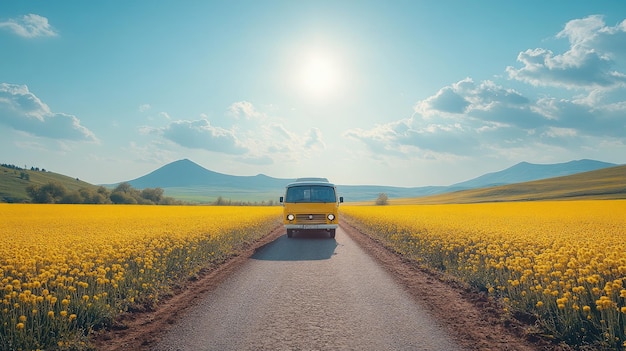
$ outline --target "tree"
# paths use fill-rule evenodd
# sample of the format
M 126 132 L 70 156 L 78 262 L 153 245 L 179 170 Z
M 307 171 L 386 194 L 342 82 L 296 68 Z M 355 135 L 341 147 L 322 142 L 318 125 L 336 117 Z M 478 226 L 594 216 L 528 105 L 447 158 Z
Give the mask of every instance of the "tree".
M 113 193 L 118 192 L 129 193 L 133 192 L 134 188 L 132 187 L 130 183 L 126 182 L 121 182 L 123 183 L 118 184 L 114 190 L 112 191 Z
M 163 198 L 164 190 L 160 188 L 156 187 L 158 188 L 146 188 L 141 191 L 141 197 L 147 200 L 149 200 L 155 204 L 160 204 Z
M 386 193 L 379 193 L 379 194 L 375 202 L 376 205 L 387 205 L 388 203 L 388 197 Z
M 129 194 L 124 192 L 116 192 L 114 191 L 110 196 L 110 200 L 115 204 L 136 204 L 137 200 Z
M 33 202 L 38 203 L 54 203 L 61 202 L 65 196 L 67 192 L 66 188 L 61 184 L 57 182 L 50 182 L 42 186 L 32 185 L 26 188 L 27 193 L 31 198 Z
M 68 204 L 78 204 L 85 203 L 85 199 L 83 198 L 81 193 L 78 191 L 71 191 L 73 192 L 66 193 L 63 197 L 59 202 L 61 203 Z
M 218 196 L 214 204 L 218 206 L 223 206 L 227 205 L 227 203 L 222 196 Z
M 140 195 L 140 192 L 132 187 L 130 183 L 126 182 L 122 182 L 113 190 L 110 196 L 111 201 L 116 204 L 135 204 L 144 202 Z
M 105 188 L 101 186 L 95 191 L 92 189 L 86 188 L 82 188 L 78 191 L 82 198 L 83 203 L 88 204 L 102 204 L 111 203 L 108 192 Z

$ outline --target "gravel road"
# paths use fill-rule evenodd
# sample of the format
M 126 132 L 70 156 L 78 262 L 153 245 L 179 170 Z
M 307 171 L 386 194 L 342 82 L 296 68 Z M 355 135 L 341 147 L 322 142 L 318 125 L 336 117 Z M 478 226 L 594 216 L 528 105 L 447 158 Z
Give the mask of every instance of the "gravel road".
M 382 268 L 339 228 L 335 239 L 328 239 L 325 233 L 295 234 L 291 240 L 284 235 L 258 250 L 244 265 L 217 288 L 193 306 L 164 333 L 160 342 L 150 348 L 157 351 L 244 350 L 464 350 L 450 336 L 444 328 Z

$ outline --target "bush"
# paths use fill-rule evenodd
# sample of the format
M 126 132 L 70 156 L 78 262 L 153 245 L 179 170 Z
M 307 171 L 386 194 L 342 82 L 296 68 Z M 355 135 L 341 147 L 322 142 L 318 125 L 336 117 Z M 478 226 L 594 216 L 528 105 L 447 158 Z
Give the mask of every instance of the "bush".
M 388 197 L 386 193 L 379 193 L 379 194 L 375 202 L 376 205 L 387 205 L 388 203 Z

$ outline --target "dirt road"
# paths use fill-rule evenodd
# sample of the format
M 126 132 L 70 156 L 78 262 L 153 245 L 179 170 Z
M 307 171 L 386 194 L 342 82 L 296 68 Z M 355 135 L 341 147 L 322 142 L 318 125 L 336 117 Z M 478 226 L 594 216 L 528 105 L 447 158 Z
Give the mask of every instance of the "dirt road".
M 494 300 L 442 274 L 425 269 L 393 253 L 343 221 L 334 241 L 321 235 L 303 235 L 288 240 L 281 227 L 258 243 L 218 267 L 202 274 L 198 280 L 190 281 L 170 298 L 162 301 L 155 310 L 125 314 L 109 329 L 99 334 L 94 341 L 98 351 L 155 350 L 159 351 L 210 350 L 476 350 L 485 351 L 570 351 L 531 332 L 533 320 L 523 323 L 507 314 Z
M 447 330 L 418 303 L 382 268 L 355 243 L 343 230 L 339 229 L 335 240 L 327 238 L 327 234 L 296 234 L 291 240 L 284 235 L 261 248 L 234 274 L 203 300 L 191 307 L 186 315 L 174 324 L 159 343 L 150 348 L 157 351 L 200 350 L 464 350 L 449 335 Z

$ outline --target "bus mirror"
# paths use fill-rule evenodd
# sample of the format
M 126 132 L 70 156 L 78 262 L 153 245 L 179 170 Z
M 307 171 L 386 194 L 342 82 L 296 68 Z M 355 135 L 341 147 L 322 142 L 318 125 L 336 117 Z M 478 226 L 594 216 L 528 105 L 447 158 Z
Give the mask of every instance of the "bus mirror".
M 284 198 L 281 196 L 279 199 L 280 203 L 283 203 Z
M 340 197 L 339 200 L 340 203 L 343 203 L 344 202 L 344 198 L 342 197 Z

